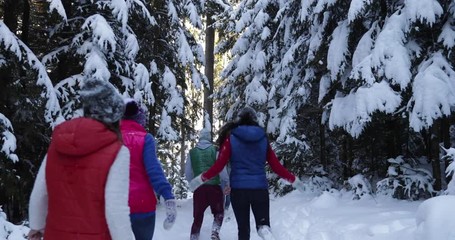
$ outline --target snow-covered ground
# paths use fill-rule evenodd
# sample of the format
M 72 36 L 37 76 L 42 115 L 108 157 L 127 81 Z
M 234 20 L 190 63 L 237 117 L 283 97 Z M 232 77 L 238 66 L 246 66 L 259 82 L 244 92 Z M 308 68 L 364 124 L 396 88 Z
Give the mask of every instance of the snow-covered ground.
M 376 199 L 372 198 L 352 201 L 337 194 L 325 193 L 318 197 L 307 196 L 297 191 L 295 191 L 285 196 L 271 199 L 271 225 L 273 233 L 277 240 L 377 240 L 408 240 L 415 239 L 416 225 L 416 211 L 421 202 L 400 201 L 392 199 Z M 189 239 L 189 234 L 192 222 L 192 199 L 179 201 L 179 210 L 176 225 L 169 231 L 165 231 L 161 226 L 164 216 L 163 208 L 159 206 L 157 214 L 157 225 L 155 231 L 156 239 L 163 239 L 176 240 Z M 221 239 L 232 240 L 237 239 L 237 229 L 236 222 L 231 208 L 228 213 L 231 217 L 230 221 L 225 221 L 221 229 L 220 235 Z M 207 208 L 201 233 L 201 240 L 209 239 L 213 217 Z M 251 235 L 251 240 L 260 240 L 256 232 L 252 230 Z M 254 230 L 254 221 L 251 213 L 251 226 Z
M 283 197 L 271 198 L 271 225 L 273 233 L 277 240 L 434 240 L 455 240 L 455 196 L 446 196 L 436 197 L 424 202 L 418 201 L 414 202 L 383 198 L 366 197 L 360 200 L 351 200 L 346 194 L 332 193 L 326 192 L 316 197 L 307 195 L 295 191 Z M 159 205 L 157 211 L 157 220 L 154 239 L 180 240 L 189 239 L 189 234 L 192 221 L 192 199 L 178 200 L 178 214 L 175 226 L 168 231 L 163 229 L 162 224 L 165 215 L 163 206 Z M 0 212 L 0 240 L 24 240 L 20 235 L 27 230 L 26 227 L 13 225 L 5 221 Z M 231 220 L 225 220 L 220 233 L 221 240 L 237 240 L 237 231 L 236 222 L 231 208 L 227 215 Z M 207 208 L 201 232 L 201 240 L 209 239 L 213 217 Z M 251 240 L 260 240 L 256 232 L 252 230 L 251 235 Z M 251 226 L 254 230 L 254 222 L 251 214 Z M 1 232 L 5 230 L 11 233 Z

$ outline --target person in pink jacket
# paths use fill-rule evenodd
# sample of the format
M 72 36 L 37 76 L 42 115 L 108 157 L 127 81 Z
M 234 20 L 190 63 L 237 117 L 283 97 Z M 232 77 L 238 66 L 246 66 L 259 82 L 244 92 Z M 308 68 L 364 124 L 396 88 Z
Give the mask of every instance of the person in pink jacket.
M 168 229 L 172 227 L 176 218 L 176 205 L 171 186 L 167 180 L 160 163 L 156 155 L 156 146 L 154 137 L 145 131 L 146 119 L 145 109 L 141 107 L 134 99 L 129 98 L 124 100 L 126 107 L 120 127 L 124 144 L 129 148 L 131 157 L 130 172 L 130 180 L 129 203 L 131 212 L 130 216 L 132 224 L 133 231 L 137 240 L 152 240 L 155 226 L 155 215 L 157 200 L 155 192 L 165 199 L 166 213 L 166 218 L 163 224 L 164 229 Z

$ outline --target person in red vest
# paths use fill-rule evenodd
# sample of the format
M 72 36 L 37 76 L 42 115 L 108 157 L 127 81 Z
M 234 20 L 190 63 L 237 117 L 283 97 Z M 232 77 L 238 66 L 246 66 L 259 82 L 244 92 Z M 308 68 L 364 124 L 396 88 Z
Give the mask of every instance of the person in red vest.
M 190 235 L 190 240 L 198 240 L 200 235 L 200 231 L 204 216 L 205 211 L 209 205 L 214 218 L 212 226 L 211 240 L 219 240 L 219 232 L 223 222 L 224 214 L 224 194 L 220 185 L 223 181 L 223 186 L 228 189 L 228 182 L 229 180 L 226 172 L 222 171 L 220 175 L 215 177 L 211 180 L 205 182 L 203 186 L 194 191 L 193 200 L 193 222 Z M 186 178 L 189 182 L 196 176 L 210 168 L 215 162 L 217 155 L 217 151 L 211 140 L 211 131 L 207 129 L 202 129 L 199 134 L 199 140 L 196 146 L 190 150 L 186 160 L 185 171 Z
M 106 81 L 90 79 L 84 83 L 80 92 L 80 99 L 82 104 L 84 116 L 63 122 L 55 127 L 47 153 L 41 165 L 34 184 L 29 203 L 29 221 L 31 230 L 28 235 L 29 239 L 35 240 L 43 238 L 47 240 L 74 240 L 78 239 L 91 240 L 134 240 L 129 214 L 128 200 L 130 155 L 128 149 L 122 145 L 119 123 L 125 108 L 123 100 L 115 87 Z
M 120 126 L 124 144 L 129 148 L 131 154 L 129 204 L 131 212 L 130 216 L 132 224 L 133 231 L 137 240 L 150 240 L 153 238 L 155 225 L 155 214 L 157 202 L 157 198 L 155 192 L 165 199 L 166 213 L 166 217 L 163 226 L 166 230 L 172 227 L 176 218 L 176 205 L 171 186 L 166 178 L 160 162 L 157 157 L 155 140 L 153 136 L 145 131 L 146 119 L 145 109 L 138 104 L 134 99 L 129 98 L 124 100 L 126 105 L 124 116 Z
M 255 217 L 256 229 L 259 236 L 263 239 L 274 239 L 270 227 L 268 182 L 264 165 L 268 163 L 273 171 L 301 191 L 305 189 L 304 184 L 297 178 L 281 165 L 267 138 L 265 130 L 259 126 L 256 111 L 252 108 L 247 106 L 241 110 L 238 114 L 235 124 L 221 146 L 218 158 L 214 165 L 193 179 L 189 185 L 192 190 L 199 188 L 202 184 L 208 181 L 221 172 L 226 164 L 230 163 L 230 172 L 229 177 L 231 190 L 230 194 L 232 206 L 237 223 L 239 240 L 246 240 L 250 239 L 250 209 Z

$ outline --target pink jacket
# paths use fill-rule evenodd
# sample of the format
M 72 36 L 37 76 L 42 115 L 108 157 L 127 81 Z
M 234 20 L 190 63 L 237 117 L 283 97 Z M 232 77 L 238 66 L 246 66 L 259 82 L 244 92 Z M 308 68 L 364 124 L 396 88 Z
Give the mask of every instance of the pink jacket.
M 142 126 L 131 120 L 121 120 L 121 130 L 124 144 L 127 146 L 130 152 L 130 180 L 129 203 L 131 213 L 143 213 L 155 211 L 157 200 L 152 186 L 144 166 L 143 154 L 146 132 Z

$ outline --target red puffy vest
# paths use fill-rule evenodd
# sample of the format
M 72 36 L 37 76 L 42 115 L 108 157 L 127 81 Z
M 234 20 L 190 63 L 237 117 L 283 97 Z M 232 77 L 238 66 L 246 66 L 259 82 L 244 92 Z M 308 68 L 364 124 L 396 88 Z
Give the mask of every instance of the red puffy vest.
M 107 240 L 111 239 L 105 216 L 105 189 L 108 173 L 122 145 L 117 135 L 100 122 L 86 118 L 78 118 L 63 123 L 55 128 L 47 155 L 46 176 L 46 181 L 48 193 L 48 211 L 44 239 L 49 240 Z

